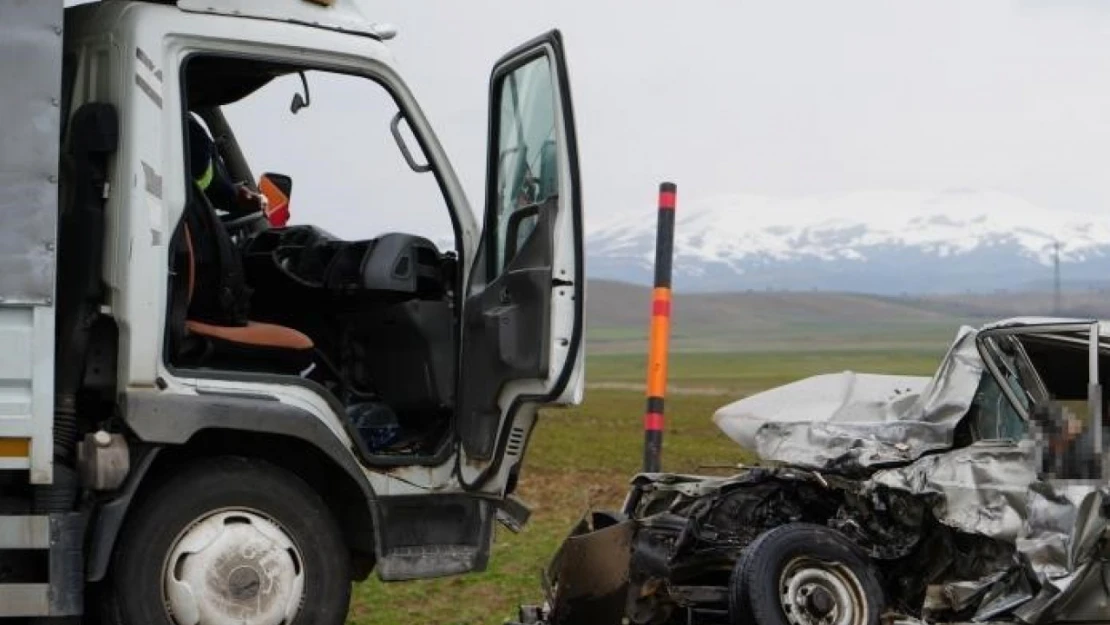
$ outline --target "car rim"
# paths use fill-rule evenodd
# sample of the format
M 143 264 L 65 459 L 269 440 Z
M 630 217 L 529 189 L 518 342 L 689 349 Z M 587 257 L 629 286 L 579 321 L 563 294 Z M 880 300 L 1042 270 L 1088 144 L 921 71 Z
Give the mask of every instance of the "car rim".
M 796 558 L 788 563 L 780 577 L 780 601 L 787 620 L 793 625 L 867 625 L 869 616 L 864 590 L 858 576 L 843 564 L 818 560 L 811 558 Z
M 304 572 L 302 555 L 293 541 L 281 527 L 258 512 L 236 510 L 216 512 L 196 521 L 179 535 L 163 565 L 163 598 L 167 613 L 176 625 L 281 625 L 292 621 L 301 607 L 304 596 Z

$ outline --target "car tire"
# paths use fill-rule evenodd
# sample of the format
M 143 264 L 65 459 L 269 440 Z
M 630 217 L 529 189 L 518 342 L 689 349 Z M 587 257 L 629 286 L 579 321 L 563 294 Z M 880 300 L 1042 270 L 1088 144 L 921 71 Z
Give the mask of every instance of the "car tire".
M 232 622 L 254 625 L 343 625 L 349 608 L 351 588 L 350 557 L 334 518 L 322 499 L 300 477 L 264 462 L 238 457 L 199 460 L 163 482 L 132 511 L 120 535 L 102 605 L 105 625 L 178 625 L 185 622 L 213 623 Z
M 881 611 L 885 605 L 883 591 L 868 557 L 842 534 L 824 526 L 805 523 L 792 523 L 768 530 L 747 546 L 734 567 L 730 577 L 729 598 L 730 621 L 735 625 L 814 625 L 821 622 L 845 622 L 851 625 L 878 625 Z M 847 620 L 828 619 L 834 610 Z

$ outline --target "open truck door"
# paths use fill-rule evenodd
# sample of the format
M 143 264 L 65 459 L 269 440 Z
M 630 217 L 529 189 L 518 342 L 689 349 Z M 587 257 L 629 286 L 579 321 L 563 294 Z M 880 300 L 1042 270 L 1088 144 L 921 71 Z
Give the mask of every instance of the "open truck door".
M 471 267 L 464 303 L 457 420 L 462 478 L 474 488 L 499 460 L 518 414 L 527 406 L 578 403 L 582 395 L 585 291 L 582 208 L 575 126 L 561 33 L 554 30 L 510 52 L 496 64 L 491 77 L 489 139 L 484 227 L 475 261 Z

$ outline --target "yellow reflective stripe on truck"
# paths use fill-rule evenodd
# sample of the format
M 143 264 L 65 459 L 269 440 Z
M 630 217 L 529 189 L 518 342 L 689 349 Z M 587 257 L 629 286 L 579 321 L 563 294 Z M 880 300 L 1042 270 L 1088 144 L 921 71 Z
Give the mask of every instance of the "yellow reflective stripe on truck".
M 25 458 L 30 456 L 30 440 L 23 438 L 0 438 L 0 458 Z

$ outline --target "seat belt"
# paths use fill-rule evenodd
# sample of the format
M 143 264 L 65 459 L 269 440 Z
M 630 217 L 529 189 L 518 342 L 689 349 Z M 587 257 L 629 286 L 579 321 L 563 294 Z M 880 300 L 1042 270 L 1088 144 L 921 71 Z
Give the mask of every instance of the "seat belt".
M 207 197 L 197 188 L 195 201 L 189 203 L 185 218 L 193 235 L 195 266 L 198 276 L 196 280 L 196 292 L 189 310 L 189 317 L 223 326 L 238 327 L 247 326 L 251 291 L 246 284 L 244 270 L 239 253 Z
M 170 345 L 171 353 L 178 354 L 182 348 L 186 332 L 185 324 L 190 303 L 188 280 L 189 264 L 194 261 L 190 257 L 185 240 L 188 227 L 187 220 L 183 219 L 172 239 L 170 251 L 172 261 L 171 268 L 171 279 L 170 330 L 171 334 Z

